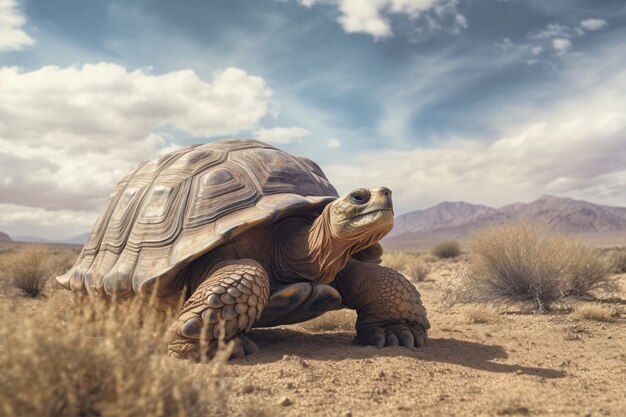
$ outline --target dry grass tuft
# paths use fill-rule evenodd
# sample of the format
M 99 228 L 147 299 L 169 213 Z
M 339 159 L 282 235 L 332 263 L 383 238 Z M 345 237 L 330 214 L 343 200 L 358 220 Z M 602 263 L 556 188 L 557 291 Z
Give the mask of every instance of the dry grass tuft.
M 333 311 L 326 313 L 319 317 L 299 324 L 298 326 L 306 330 L 314 332 L 333 331 L 339 331 L 354 330 L 356 319 L 356 313 L 351 310 L 340 310 L 336 311 Z
M 416 281 L 424 281 L 430 273 L 430 269 L 422 262 L 416 262 L 406 267 L 405 270 L 408 276 L 412 278 Z
M 613 307 L 609 307 L 598 304 L 585 304 L 577 307 L 575 311 L 575 316 L 581 319 L 591 320 L 603 322 L 614 322 L 619 315 L 619 311 Z
M 20 314 L 2 314 L 0 320 L 0 370 L 0 414 L 7 417 L 84 416 L 118 417 L 143 416 L 189 416 L 226 415 L 225 401 L 226 389 L 220 377 L 221 365 L 226 359 L 222 353 L 211 363 L 192 365 L 187 362 L 167 359 L 164 338 L 171 319 L 139 300 L 108 303 L 99 299 L 88 299 L 71 306 L 69 294 L 60 292 L 44 302 L 39 302 L 30 309 L 20 303 Z
M 439 258 L 455 258 L 461 254 L 461 249 L 460 245 L 457 241 L 451 240 L 445 240 L 435 244 L 431 249 L 431 254 Z
M 566 235 L 549 234 L 545 226 L 520 222 L 485 229 L 476 233 L 470 244 L 472 255 L 472 261 L 469 272 L 462 276 L 460 281 L 447 289 L 443 299 L 449 304 L 460 302 L 488 302 L 507 303 L 519 301 L 532 301 L 537 311 L 548 311 L 553 303 L 568 296 L 585 295 L 598 288 L 610 290 L 614 288 L 604 263 L 594 250 Z
M 471 324 L 486 324 L 495 322 L 498 318 L 497 312 L 492 308 L 488 306 L 480 304 L 475 304 L 465 307 L 462 311 L 462 313 L 467 322 Z
M 47 282 L 54 273 L 54 264 L 46 245 L 42 244 L 34 244 L 25 246 L 16 252 L 10 253 L 3 256 L 1 267 L 13 286 L 18 289 L 26 296 L 35 298 L 43 295 L 43 290 Z
M 406 275 L 416 281 L 424 281 L 430 272 L 430 270 L 424 263 L 420 254 L 409 252 L 390 252 L 383 255 L 383 260 L 382 264 L 387 267 L 394 269 Z

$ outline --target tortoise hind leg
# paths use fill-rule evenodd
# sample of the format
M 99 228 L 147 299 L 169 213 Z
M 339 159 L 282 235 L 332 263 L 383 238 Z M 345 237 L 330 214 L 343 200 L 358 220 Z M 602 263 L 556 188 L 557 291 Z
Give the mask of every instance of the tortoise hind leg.
M 219 338 L 224 331 L 224 341 L 235 340 L 236 344 L 233 356 L 238 357 L 259 349 L 245 335 L 259 318 L 268 301 L 269 293 L 269 277 L 260 263 L 250 259 L 240 259 L 231 261 L 223 261 L 216 265 L 206 280 L 201 283 L 184 305 L 178 320 L 173 326 L 168 348 L 168 355 L 181 358 L 200 358 L 201 337 L 204 338 L 202 345 L 207 347 L 209 356 L 215 352 Z

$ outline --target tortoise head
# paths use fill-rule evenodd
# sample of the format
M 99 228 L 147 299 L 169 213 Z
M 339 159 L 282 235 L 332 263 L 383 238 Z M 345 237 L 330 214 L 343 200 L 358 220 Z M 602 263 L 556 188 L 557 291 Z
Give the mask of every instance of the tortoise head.
M 381 187 L 373 189 L 357 188 L 346 195 L 333 201 L 329 206 L 329 217 L 330 227 L 333 235 L 341 239 L 350 240 L 364 240 L 376 242 L 389 232 L 392 228 L 394 223 L 393 216 L 393 208 L 390 188 Z

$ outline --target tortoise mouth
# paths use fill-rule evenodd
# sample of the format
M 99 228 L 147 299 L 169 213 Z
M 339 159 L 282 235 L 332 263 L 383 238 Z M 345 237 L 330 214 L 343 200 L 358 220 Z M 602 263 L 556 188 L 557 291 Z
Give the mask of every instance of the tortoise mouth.
M 378 213 L 391 212 L 392 216 L 393 214 L 393 209 L 389 208 L 384 208 L 380 209 L 377 209 L 368 211 L 355 216 L 350 218 L 344 221 L 353 221 L 357 219 L 363 218 L 367 216 L 375 217 Z

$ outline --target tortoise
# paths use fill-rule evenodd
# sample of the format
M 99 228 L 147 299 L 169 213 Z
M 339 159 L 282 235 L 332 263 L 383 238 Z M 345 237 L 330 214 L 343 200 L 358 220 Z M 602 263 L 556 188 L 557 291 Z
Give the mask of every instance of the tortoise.
M 375 346 L 424 346 L 430 325 L 418 291 L 410 281 L 397 271 L 381 266 L 382 248 L 378 241 L 393 228 L 393 210 L 391 192 L 388 188 L 360 188 L 340 197 L 318 165 L 307 158 L 294 156 L 260 141 L 239 139 L 228 139 L 207 144 L 184 147 L 136 166 L 113 190 L 75 265 L 57 280 L 63 286 L 74 291 L 110 296 L 154 295 L 163 307 L 181 305 L 177 322 L 171 328 L 168 348 L 169 356 L 198 359 L 201 355 L 214 353 L 219 339 L 234 340 L 233 357 L 240 357 L 259 350 L 247 334 L 254 327 L 268 327 L 303 322 L 332 310 L 347 308 L 357 310 L 356 341 Z

